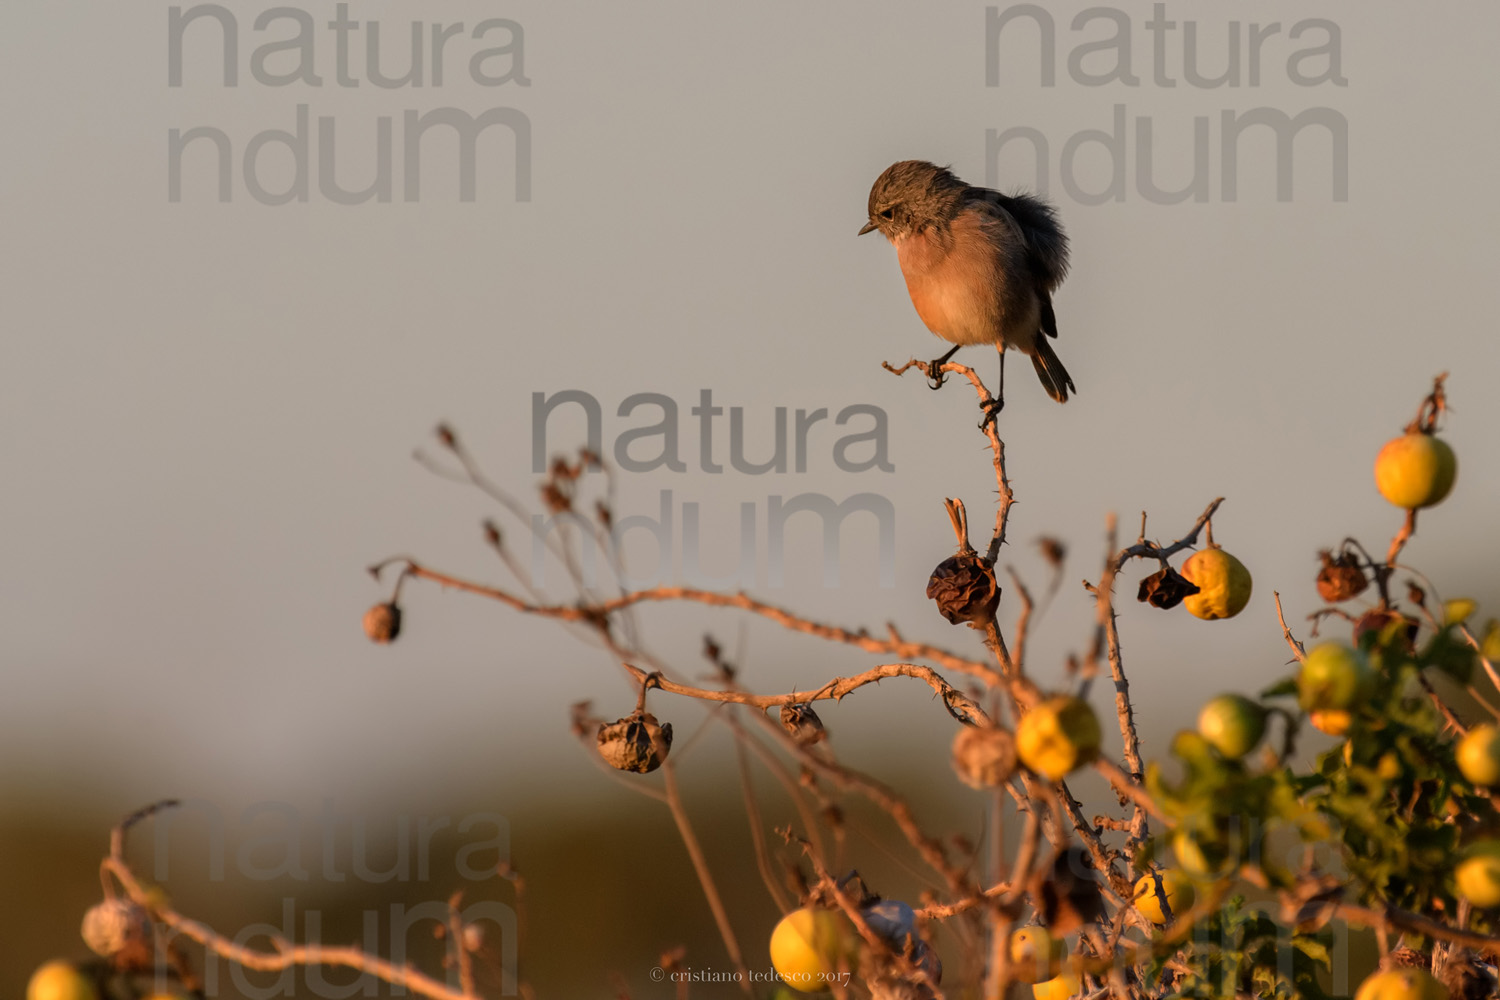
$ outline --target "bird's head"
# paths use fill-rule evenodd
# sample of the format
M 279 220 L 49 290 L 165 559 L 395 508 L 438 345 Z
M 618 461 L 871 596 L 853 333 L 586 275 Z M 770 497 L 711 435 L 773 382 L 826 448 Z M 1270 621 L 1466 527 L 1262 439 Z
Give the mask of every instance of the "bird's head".
M 948 221 L 958 211 L 966 185 L 949 170 L 926 161 L 909 160 L 896 162 L 882 172 L 872 187 L 868 202 L 868 222 L 859 232 L 859 236 L 877 230 L 892 241 L 916 234 L 931 225 Z

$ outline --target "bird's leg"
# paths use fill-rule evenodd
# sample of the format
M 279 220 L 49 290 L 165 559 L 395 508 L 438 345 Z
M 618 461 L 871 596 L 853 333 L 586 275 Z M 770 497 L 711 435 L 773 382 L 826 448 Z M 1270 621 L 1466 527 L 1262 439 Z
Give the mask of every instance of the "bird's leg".
M 936 390 L 943 386 L 946 376 L 940 371 L 941 367 L 951 359 L 961 345 L 956 345 L 939 358 L 929 363 L 929 388 Z
M 1003 384 L 1005 360 L 1004 345 L 1000 343 L 998 347 L 999 353 L 999 379 L 995 396 L 987 402 L 981 404 L 984 412 L 979 427 L 983 431 L 988 425 L 996 420 L 1004 405 L 1003 392 Z

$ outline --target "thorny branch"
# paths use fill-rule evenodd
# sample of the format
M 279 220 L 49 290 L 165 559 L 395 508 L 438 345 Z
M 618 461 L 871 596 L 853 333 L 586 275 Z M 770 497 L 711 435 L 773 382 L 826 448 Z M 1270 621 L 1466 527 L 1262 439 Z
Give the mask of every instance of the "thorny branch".
M 1007 566 L 1018 611 L 1012 652 L 988 603 L 975 622 L 994 656 L 993 664 L 905 638 L 891 625 L 886 638 L 818 622 L 748 596 L 668 586 L 600 595 L 585 587 L 573 536 L 562 534 L 546 543 L 577 588 L 576 602 L 548 602 L 522 580 L 527 597 L 431 569 L 408 557 L 371 567 L 376 576 L 387 564 L 399 564 L 398 597 L 403 580 L 421 579 L 500 602 L 518 612 L 586 628 L 639 688 L 638 715 L 648 689 L 713 704 L 707 723 L 723 723 L 736 740 L 742 789 L 761 876 L 781 909 L 790 906 L 765 839 L 749 766 L 751 754 L 777 778 L 796 806 L 804 832 L 782 831 L 787 842 L 798 844 L 813 873 L 809 895 L 842 910 L 882 968 L 940 998 L 937 981 L 867 921 L 861 899 L 833 877 L 822 828 L 833 831 L 839 853 L 845 846 L 845 821 L 834 790 L 868 799 L 892 821 L 919 857 L 940 877 L 944 892 L 929 893 L 917 916 L 924 922 L 946 921 L 981 934 L 988 996 L 1004 996 L 1010 977 L 1009 932 L 1031 906 L 1040 915 L 1045 878 L 1076 838 L 1098 875 L 1096 892 L 1107 908 L 1083 922 L 1075 965 L 1090 997 L 1163 995 L 1172 978 L 1155 991 L 1137 978 L 1146 960 L 1158 959 L 1177 976 L 1189 972 L 1181 950 L 1192 927 L 1221 905 L 1228 883 L 1218 882 L 1165 927 L 1155 928 L 1131 907 L 1135 872 L 1146 865 L 1150 817 L 1171 828 L 1171 816 L 1149 793 L 1113 600 L 1116 577 L 1133 558 L 1163 564 L 1207 534 L 1223 498 L 1216 498 L 1180 538 L 1165 545 L 1146 538 L 1144 513 L 1137 541 L 1117 551 L 1117 521 L 1108 518 L 1106 557 L 1098 584 L 1084 583 L 1095 604 L 1092 644 L 1082 668 L 1083 690 L 1108 662 L 1123 746 L 1123 765 L 1101 758 L 1092 767 L 1116 793 L 1129 818 L 1088 820 L 1066 781 L 1048 782 L 1023 768 L 991 790 L 991 861 L 987 880 L 973 874 L 983 853 L 960 844 L 959 857 L 922 826 L 909 802 L 892 787 L 839 761 L 828 746 L 800 738 L 768 716 L 767 710 L 834 702 L 887 678 L 906 677 L 925 683 L 950 715 L 966 726 L 997 729 L 1005 707 L 1017 722 L 1041 700 L 1041 691 L 1026 673 L 1027 640 L 1035 605 L 1019 574 Z M 796 632 L 896 659 L 802 692 L 759 694 L 741 687 L 735 670 L 713 650 L 717 686 L 690 684 L 664 676 L 662 664 L 639 644 L 633 613 L 645 604 L 679 602 L 741 610 Z M 477 987 L 455 893 L 444 930 L 451 941 L 460 989 L 357 949 L 299 945 L 273 938 L 269 949 L 248 949 L 177 913 L 135 876 L 124 859 L 124 833 L 159 806 L 130 817 L 115 830 L 103 871 L 162 926 L 248 969 L 274 971 L 301 964 L 349 967 L 433 1000 L 474 1000 Z M 664 790 L 634 781 L 636 789 L 669 807 L 728 953 L 749 993 L 748 965 L 682 799 L 675 772 L 692 739 L 661 765 Z M 1394 907 L 1359 906 L 1330 895 L 1322 911 L 1385 935 L 1406 932 L 1500 957 L 1500 939 L 1467 929 L 1468 908 L 1461 908 L 1458 926 Z M 996 476 L 996 523 L 983 558 L 991 572 L 1004 544 L 1014 498 L 995 421 L 983 425 Z M 446 427 L 439 436 L 461 467 L 450 475 L 482 490 L 520 520 L 527 516 L 520 504 L 487 478 Z M 572 509 L 574 482 L 602 462 L 585 452 L 576 466 L 558 460 L 543 494 L 553 512 Z M 1417 524 L 1410 511 L 1381 565 L 1365 556 L 1380 586 L 1382 608 L 1389 608 L 1388 581 Z M 1000 851 L 999 808 L 1008 794 L 1024 822 L 1009 871 Z M 618 582 L 625 574 L 610 540 L 610 501 L 601 501 L 589 537 L 607 549 Z M 1430 430 L 1446 408 L 1441 376 L 1414 423 Z M 962 553 L 973 554 L 963 502 L 946 501 Z M 1288 908 L 1330 879 L 1309 874 L 1292 889 L 1281 888 Z M 949 362 L 940 369 L 966 377 L 984 405 L 991 395 L 971 368 Z M 1284 639 L 1299 662 L 1305 653 L 1287 625 L 1277 593 L 1276 608 Z M 1453 729 L 1465 728 L 1422 676 L 1419 680 Z M 586 743 L 593 729 L 584 705 L 575 714 L 575 730 Z M 969 694 L 958 690 L 937 669 L 967 677 L 976 685 Z M 931 364 L 912 361 L 887 369 L 899 375 L 913 366 L 934 377 Z M 486 534 L 514 573 L 498 528 Z M 1270 886 L 1247 865 L 1240 874 L 1265 888 Z M 781 761 L 789 756 L 803 772 L 800 782 Z M 1144 941 L 1125 938 L 1127 924 L 1144 932 Z M 1463 626 L 1460 632 L 1477 652 L 1480 642 Z M 1491 662 L 1479 655 L 1492 680 L 1500 681 Z M 757 738 L 746 723 L 760 727 L 766 739 Z

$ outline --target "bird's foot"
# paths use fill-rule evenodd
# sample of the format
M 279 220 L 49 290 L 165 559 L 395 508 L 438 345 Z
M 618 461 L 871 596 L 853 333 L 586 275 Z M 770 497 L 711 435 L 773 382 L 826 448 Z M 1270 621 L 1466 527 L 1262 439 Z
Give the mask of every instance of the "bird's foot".
M 928 387 L 933 390 L 941 389 L 946 382 L 947 374 L 942 371 L 943 365 L 947 363 L 948 355 L 927 363 Z
M 995 422 L 1004 405 L 1003 397 L 995 397 L 982 403 L 983 415 L 978 427 L 981 431 L 986 430 L 989 425 Z

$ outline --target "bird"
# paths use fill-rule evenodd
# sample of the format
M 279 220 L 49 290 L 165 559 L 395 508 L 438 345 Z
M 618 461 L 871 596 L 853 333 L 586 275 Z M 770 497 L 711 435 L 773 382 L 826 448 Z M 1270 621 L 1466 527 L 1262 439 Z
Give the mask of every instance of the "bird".
M 912 303 L 927 329 L 955 345 L 929 368 L 932 389 L 942 387 L 941 368 L 961 346 L 994 343 L 1000 356 L 1000 380 L 995 397 L 986 404 L 981 429 L 1003 409 L 1004 351 L 1010 347 L 1030 357 L 1047 395 L 1063 404 L 1077 388 L 1049 341 L 1059 335 L 1052 296 L 1069 269 L 1069 243 L 1053 207 L 1036 196 L 1020 192 L 1010 195 L 965 183 L 949 169 L 922 160 L 903 160 L 888 166 L 872 185 L 868 201 L 868 220 L 858 235 L 879 231 L 894 245 Z
M 1101 888 L 1105 878 L 1094 866 L 1089 853 L 1077 845 L 1072 845 L 1057 853 L 1049 871 L 1036 873 L 1029 890 L 1041 921 L 1057 937 L 1076 932 L 1080 928 L 1099 919 L 1105 912 Z

